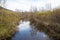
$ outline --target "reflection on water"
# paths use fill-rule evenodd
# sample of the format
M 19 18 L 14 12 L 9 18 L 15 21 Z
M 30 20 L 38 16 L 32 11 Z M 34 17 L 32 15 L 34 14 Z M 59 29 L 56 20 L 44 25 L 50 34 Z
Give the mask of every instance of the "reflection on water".
M 19 26 L 18 27 L 19 31 L 16 33 L 12 39 L 13 40 L 48 40 L 50 39 L 46 36 L 48 35 L 46 35 L 42 32 L 40 32 L 36 30 L 31 26 L 29 21 L 22 21 L 24 22 L 21 21 Z

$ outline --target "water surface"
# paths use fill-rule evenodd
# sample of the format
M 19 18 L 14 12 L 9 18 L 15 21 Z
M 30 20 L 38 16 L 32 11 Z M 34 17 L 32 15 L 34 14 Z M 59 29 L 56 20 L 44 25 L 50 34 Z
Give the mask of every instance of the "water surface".
M 12 39 L 13 40 L 49 40 L 49 38 L 44 32 L 40 32 L 35 29 L 31 26 L 29 21 L 21 21 L 19 25 L 18 26 L 18 32 L 16 32 L 16 33 Z

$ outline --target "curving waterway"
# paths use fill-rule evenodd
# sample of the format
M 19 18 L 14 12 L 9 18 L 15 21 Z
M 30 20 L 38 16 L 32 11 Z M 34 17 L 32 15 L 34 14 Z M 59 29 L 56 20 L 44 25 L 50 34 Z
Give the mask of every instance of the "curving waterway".
M 49 40 L 49 38 L 44 32 L 40 32 L 36 30 L 36 29 L 31 26 L 29 21 L 20 21 L 20 24 L 18 26 L 18 32 L 16 32 L 16 33 L 12 38 L 12 40 Z

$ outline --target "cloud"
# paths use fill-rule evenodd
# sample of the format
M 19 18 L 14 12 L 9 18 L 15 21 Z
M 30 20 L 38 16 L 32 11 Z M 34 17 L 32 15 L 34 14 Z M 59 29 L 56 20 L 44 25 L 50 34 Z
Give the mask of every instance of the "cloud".
M 8 0 L 7 3 L 7 7 L 8 9 L 12 9 L 13 10 L 17 8 L 18 9 L 20 9 L 26 11 L 24 10 L 28 10 L 32 7 L 30 6 L 40 8 L 42 7 L 46 7 L 47 4 L 51 4 L 52 8 L 59 6 L 60 6 L 60 0 Z

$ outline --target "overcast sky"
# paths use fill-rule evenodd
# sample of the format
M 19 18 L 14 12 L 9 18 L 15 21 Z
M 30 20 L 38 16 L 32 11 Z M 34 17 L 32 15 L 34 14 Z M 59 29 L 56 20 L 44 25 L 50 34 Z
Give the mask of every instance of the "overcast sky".
M 48 3 L 50 7 L 51 6 L 53 8 L 60 6 L 60 0 L 7 0 L 7 4 L 6 2 L 7 6 L 7 8 L 12 10 L 19 9 L 24 11 L 28 11 L 32 8 L 30 7 L 34 8 L 35 7 L 39 9 L 45 8 L 45 9 L 49 7 L 47 7 Z

